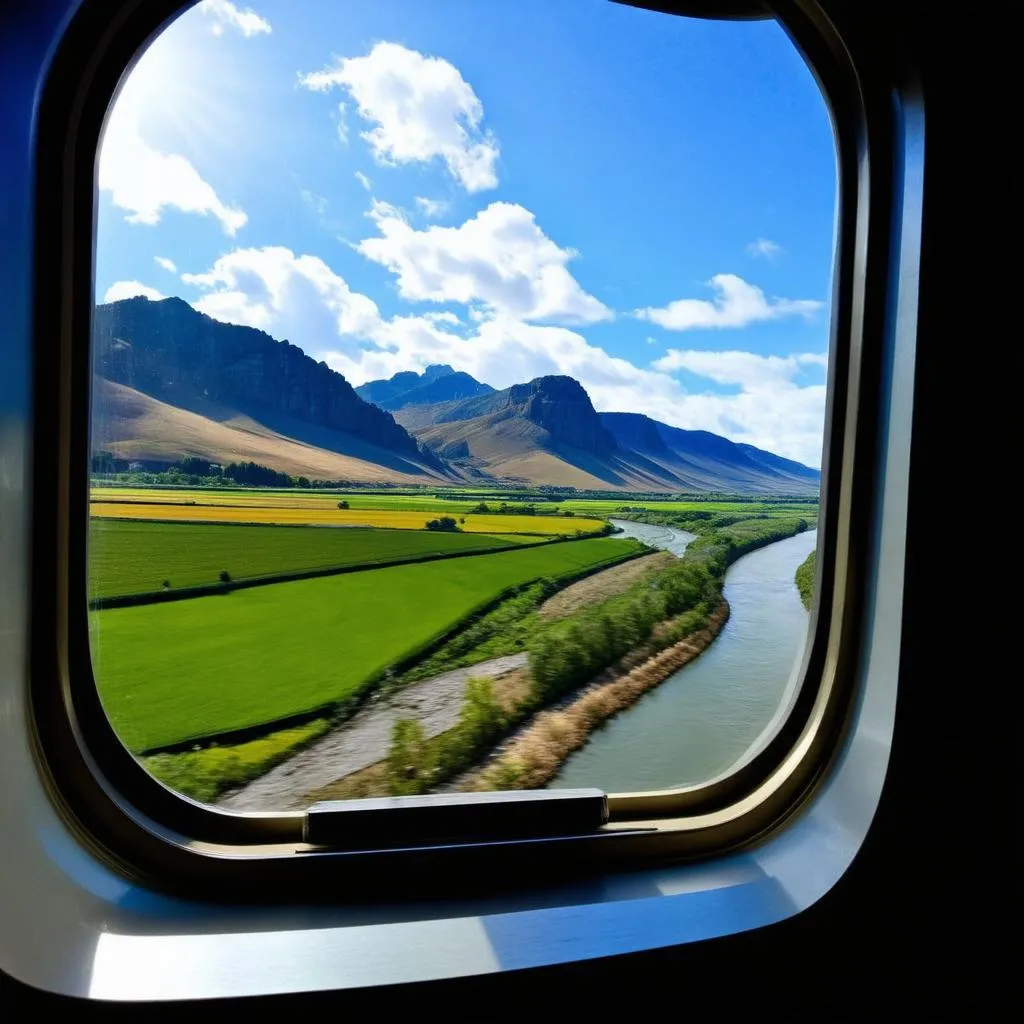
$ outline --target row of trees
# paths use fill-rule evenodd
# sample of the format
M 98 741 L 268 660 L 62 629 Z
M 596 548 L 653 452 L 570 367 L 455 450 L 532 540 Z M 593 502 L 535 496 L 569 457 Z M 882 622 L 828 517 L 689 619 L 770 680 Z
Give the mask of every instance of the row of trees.
M 546 703 L 577 687 L 649 639 L 657 624 L 692 609 L 699 609 L 703 618 L 714 609 L 720 598 L 719 582 L 705 567 L 682 560 L 655 575 L 640 580 L 622 594 L 585 608 L 571 616 L 537 632 L 529 644 L 529 658 L 536 700 L 540 703 Z

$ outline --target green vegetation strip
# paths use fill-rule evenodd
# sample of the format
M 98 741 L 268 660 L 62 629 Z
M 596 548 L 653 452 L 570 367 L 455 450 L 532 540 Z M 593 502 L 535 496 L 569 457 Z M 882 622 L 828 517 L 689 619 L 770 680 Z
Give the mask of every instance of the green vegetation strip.
M 206 585 L 216 586 L 223 571 L 233 580 L 251 580 L 283 574 L 355 567 L 368 567 L 459 554 L 488 552 L 516 546 L 523 541 L 506 536 L 426 531 L 292 526 L 222 525 L 92 519 L 90 531 L 90 598 L 96 599 L 185 590 Z
M 160 781 L 177 791 L 199 801 L 212 802 L 226 790 L 241 786 L 261 775 L 328 731 L 332 724 L 329 718 L 318 718 L 298 726 L 280 730 L 260 738 L 237 744 L 211 747 L 196 751 L 156 754 L 142 759 L 143 766 Z
M 178 602 L 98 611 L 92 615 L 94 669 L 104 706 L 117 733 L 131 750 L 141 752 L 287 718 L 353 697 L 386 668 L 436 640 L 506 590 L 544 577 L 567 578 L 638 555 L 645 547 L 633 540 L 603 538 L 528 547 L 470 558 L 450 559 L 277 585 Z
M 816 552 L 812 551 L 807 558 L 797 569 L 795 575 L 795 581 L 799 591 L 801 599 L 805 607 L 809 610 L 812 602 L 815 576 Z

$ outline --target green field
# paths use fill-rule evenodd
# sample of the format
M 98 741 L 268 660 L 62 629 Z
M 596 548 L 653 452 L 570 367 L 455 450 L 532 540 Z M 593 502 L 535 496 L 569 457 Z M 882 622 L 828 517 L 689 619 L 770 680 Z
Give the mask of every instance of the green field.
M 508 587 L 542 577 L 571 575 L 632 556 L 644 547 L 635 541 L 604 538 L 526 547 L 472 558 L 449 559 L 274 585 L 169 603 L 92 612 L 93 669 L 105 708 L 123 742 L 137 752 L 221 732 L 269 722 L 351 696 L 380 671 L 447 630 Z M 200 527 L 175 527 L 187 532 Z
M 537 537 L 375 529 L 187 524 L 98 519 L 91 520 L 89 562 L 91 598 L 158 592 L 166 579 L 173 590 L 217 582 L 221 571 L 227 571 L 233 579 L 249 579 L 282 573 L 360 565 L 378 565 L 412 558 L 472 551 L 484 552 L 537 541 Z

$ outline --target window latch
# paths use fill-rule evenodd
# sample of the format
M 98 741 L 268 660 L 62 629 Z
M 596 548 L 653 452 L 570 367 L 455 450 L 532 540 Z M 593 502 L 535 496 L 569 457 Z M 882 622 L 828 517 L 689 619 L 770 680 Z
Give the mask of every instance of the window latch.
M 305 843 L 344 850 L 359 850 L 443 842 L 491 841 L 577 835 L 598 830 L 608 821 L 608 805 L 605 793 L 595 788 L 532 791 L 510 791 L 479 793 L 452 793 L 318 802 L 307 809 L 302 831 Z

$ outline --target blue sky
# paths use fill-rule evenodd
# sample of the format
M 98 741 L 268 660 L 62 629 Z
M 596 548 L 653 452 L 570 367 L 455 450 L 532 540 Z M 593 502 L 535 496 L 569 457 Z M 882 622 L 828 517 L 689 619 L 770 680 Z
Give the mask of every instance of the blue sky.
M 644 12 L 602 0 L 254 0 L 253 6 L 205 0 L 171 24 L 140 59 L 112 109 L 99 159 L 97 298 L 179 295 L 215 318 L 262 328 L 340 370 L 353 383 L 445 361 L 499 388 L 546 373 L 568 373 L 583 382 L 599 410 L 641 411 L 678 426 L 708 429 L 818 466 L 823 426 L 836 178 L 832 131 L 821 93 L 791 42 L 776 24 L 697 21 Z

